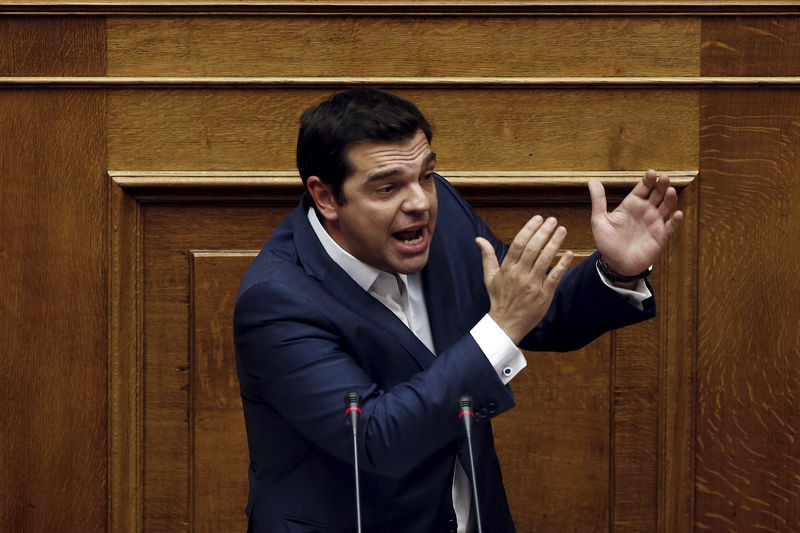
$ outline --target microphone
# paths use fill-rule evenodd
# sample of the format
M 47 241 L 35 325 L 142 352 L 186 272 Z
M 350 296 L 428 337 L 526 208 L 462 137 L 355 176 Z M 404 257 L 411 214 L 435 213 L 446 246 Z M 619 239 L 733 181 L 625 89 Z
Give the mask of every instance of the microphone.
M 360 395 L 356 391 L 352 391 L 345 394 L 344 401 L 346 408 L 345 414 L 349 415 L 352 428 L 355 488 L 357 528 L 357 533 L 362 533 L 360 492 L 359 481 L 358 452 L 357 445 L 357 427 L 358 417 L 362 411 L 360 407 L 361 399 Z
M 473 422 L 473 418 L 474 414 L 472 410 L 473 406 L 472 396 L 465 395 L 460 398 L 459 403 L 460 411 L 458 417 L 462 419 L 464 423 L 470 464 L 470 470 L 472 482 L 473 495 L 475 512 L 475 516 L 477 524 L 477 533 L 483 533 L 482 529 L 477 488 L 477 480 L 475 470 L 471 432 L 471 426 Z

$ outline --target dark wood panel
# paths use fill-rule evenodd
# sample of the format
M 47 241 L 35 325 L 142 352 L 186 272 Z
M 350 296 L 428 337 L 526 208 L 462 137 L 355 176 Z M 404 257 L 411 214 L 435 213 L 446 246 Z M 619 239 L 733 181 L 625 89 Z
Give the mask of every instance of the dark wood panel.
M 706 76 L 797 76 L 800 72 L 800 17 L 744 17 L 726 18 L 710 17 L 702 20 L 702 74 Z
M 679 207 L 684 213 L 684 223 L 669 245 L 666 260 L 661 262 L 664 271 L 656 288 L 659 308 L 669 310 L 659 316 L 661 350 L 665 357 L 659 378 L 659 395 L 667 401 L 661 403 L 659 442 L 661 451 L 659 498 L 659 532 L 688 532 L 694 530 L 695 450 L 696 348 L 697 340 L 697 281 L 699 186 L 696 180 L 679 193 Z
M 416 102 L 436 126 L 434 145 L 441 169 L 499 170 L 568 170 L 668 168 L 678 169 L 697 168 L 698 90 L 530 90 L 432 89 L 396 91 Z M 109 95 L 109 158 L 113 169 L 168 170 L 196 170 L 293 169 L 297 118 L 303 110 L 330 93 L 325 90 L 114 90 Z
M 0 76 L 105 76 L 105 20 L 101 18 L 75 17 L 4 17 L 0 18 Z
M 0 123 L 3 129 L 0 144 L 0 225 L 2 229 L 0 321 L 0 336 L 3 346 L 0 361 L 0 409 L 3 419 L 0 428 L 0 529 L 4 531 L 104 531 L 106 523 L 106 463 L 107 459 L 106 402 L 106 286 L 105 257 L 106 221 L 105 198 L 105 102 L 103 92 L 78 90 L 7 91 L 0 94 Z
M 660 395 L 659 380 L 665 361 L 662 321 L 670 312 L 662 305 L 660 318 L 615 332 L 611 376 L 611 387 L 613 394 L 611 401 L 613 445 L 612 452 L 613 500 L 611 522 L 611 530 L 615 532 L 652 532 L 658 530 L 658 515 L 660 511 L 659 476 L 660 463 L 664 461 L 660 444 L 662 427 L 660 421 L 662 414 L 660 407 L 668 402 Z M 662 290 L 666 262 L 663 257 L 655 267 L 651 279 L 658 302 L 665 296 Z
M 693 76 L 699 75 L 699 19 L 695 18 L 543 17 L 406 17 L 250 17 L 110 18 L 109 23 L 109 76 L 349 76 L 354 77 L 387 76 L 511 76 Z
M 565 354 L 526 352 L 528 366 L 512 383 L 518 407 L 493 421 L 497 451 L 501 461 L 504 481 L 513 517 L 519 531 L 603 531 L 607 529 L 611 494 L 610 465 L 611 459 L 609 395 L 612 337 L 606 336 L 580 351 Z
M 191 465 L 190 500 L 192 530 L 199 533 L 244 532 L 248 527 L 243 510 L 247 497 L 248 450 L 239 387 L 234 360 L 232 329 L 233 310 L 240 280 L 256 253 L 222 251 L 191 252 L 191 341 L 190 376 L 191 397 L 190 412 Z
M 792 531 L 800 529 L 800 447 L 797 442 L 800 425 L 797 397 L 800 384 L 800 281 L 800 242 L 795 235 L 800 223 L 800 184 L 796 175 L 800 162 L 800 92 L 788 90 L 756 91 L 707 91 L 702 98 L 700 249 L 699 280 L 699 338 L 697 359 L 697 488 L 696 521 L 698 528 L 779 531 Z
M 191 453 L 192 438 L 190 420 L 197 421 L 190 407 L 190 392 L 198 392 L 196 386 L 205 378 L 192 375 L 189 332 L 193 329 L 190 312 L 190 271 L 192 250 L 247 250 L 260 248 L 271 231 L 295 203 L 294 198 L 287 207 L 227 206 L 207 205 L 203 208 L 171 204 L 144 204 L 144 356 L 143 360 L 144 406 L 144 531 L 185 531 L 188 524 L 193 523 L 190 513 L 190 495 L 204 499 L 203 494 L 192 493 L 192 488 L 206 489 L 192 486 Z M 230 313 L 218 308 L 218 313 L 195 327 L 210 328 L 215 323 L 230 325 Z M 208 464 L 203 429 L 214 429 L 200 423 L 200 473 Z M 237 508 L 241 514 L 246 500 L 219 502 L 226 509 Z M 226 476 L 241 476 L 235 480 L 239 487 L 247 472 L 236 470 Z M 201 393 L 199 418 L 204 414 L 203 397 Z M 230 456 L 224 465 L 233 465 L 238 459 Z M 231 357 L 229 372 L 236 365 Z M 224 295 L 230 299 L 236 293 Z M 229 347 L 215 347 L 218 351 Z

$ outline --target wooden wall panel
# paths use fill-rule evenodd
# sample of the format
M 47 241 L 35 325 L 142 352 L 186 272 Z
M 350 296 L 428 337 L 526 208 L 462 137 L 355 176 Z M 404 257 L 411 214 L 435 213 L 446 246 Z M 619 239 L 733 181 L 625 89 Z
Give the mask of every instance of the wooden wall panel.
M 27 17 L 4 17 L 0 19 L 0 76 L 101 76 L 105 74 L 105 26 L 103 18 L 71 17 L 58 17 L 46 18 L 29 16 Z
M 2 285 L 0 336 L 3 343 L 0 371 L 3 411 L 0 490 L 25 504 L 9 507 L 6 497 L 0 510 L 0 529 L 7 531 L 104 530 L 106 492 L 106 353 L 105 231 L 104 94 L 79 90 L 53 91 L 4 91 L 0 94 L 0 120 L 4 142 L 0 142 L 0 174 L 3 184 L 0 213 L 3 241 L 0 274 Z
M 697 162 L 698 92 L 694 90 L 621 90 L 429 89 L 395 91 L 417 102 L 432 121 L 436 130 L 433 146 L 442 169 L 499 170 L 621 170 L 649 168 L 693 169 Z M 324 89 L 216 90 L 136 90 L 109 91 L 109 157 L 111 168 L 146 170 L 194 170 L 293 169 L 298 114 L 333 91 Z
M 704 76 L 800 76 L 800 17 L 755 17 L 709 17 L 702 20 L 702 72 Z
M 242 76 L 257 77 L 348 76 L 356 77 L 391 76 L 693 76 L 699 75 L 699 18 L 548 17 L 310 17 L 290 16 L 284 17 L 211 18 L 207 17 L 155 18 L 112 18 L 109 22 L 109 76 Z
M 3 237 L 0 252 L 0 340 L 0 506 L 0 530 L 10 532 L 105 531 L 107 509 L 106 324 L 105 256 L 106 252 L 105 99 L 102 90 L 18 90 L 0 87 L 0 231 Z M 0 19 L 0 73 L 7 75 L 99 74 L 104 71 L 104 20 L 24 18 Z
M 800 413 L 797 402 L 800 385 L 800 279 L 796 265 L 800 257 L 800 242 L 795 235 L 800 223 L 800 185 L 797 172 L 800 159 L 800 92 L 774 91 L 709 93 L 704 98 L 702 149 L 702 188 L 698 368 L 697 527 L 716 529 L 735 524 L 738 528 L 789 531 L 800 529 Z
M 207 511 L 195 512 L 196 522 L 190 512 L 190 500 L 203 502 L 209 487 L 202 479 L 192 478 L 192 442 L 201 446 L 196 475 L 209 465 L 203 447 L 208 435 L 201 419 L 206 412 L 202 383 L 211 376 L 192 375 L 189 332 L 195 329 L 190 321 L 190 270 L 193 250 L 249 250 L 260 248 L 274 227 L 296 203 L 293 199 L 289 205 L 270 209 L 242 206 L 236 208 L 221 206 L 196 210 L 188 206 L 171 204 L 154 204 L 144 209 L 144 356 L 143 360 L 145 437 L 143 442 L 144 462 L 147 466 L 144 473 L 144 531 L 185 531 L 188 524 L 213 526 L 214 522 L 204 522 Z M 200 329 L 213 327 L 214 323 L 231 325 L 231 315 L 217 308 L 219 314 L 195 326 Z M 196 418 L 190 407 L 190 395 L 197 391 L 200 410 Z M 227 510 L 234 504 L 242 512 L 246 499 L 236 502 L 219 502 Z M 230 471 L 229 476 L 239 476 L 238 483 L 247 479 L 245 470 Z M 193 440 L 190 423 L 193 418 L 200 433 Z M 241 458 L 228 457 L 227 465 L 241 464 Z M 236 365 L 231 357 L 229 371 Z M 236 531 L 228 528 L 216 531 Z
M 231 326 L 236 295 L 241 277 L 258 252 L 191 251 L 190 322 L 191 326 L 190 387 L 190 526 L 195 533 L 219 533 L 225 531 L 247 531 L 247 522 L 243 509 L 247 501 L 248 487 L 247 477 L 248 461 L 247 443 L 236 369 Z
M 611 443 L 609 396 L 612 338 L 607 336 L 580 351 L 567 354 L 526 352 L 529 367 L 512 382 L 517 404 L 515 409 L 493 421 L 495 440 L 503 471 L 503 476 L 514 521 L 519 531 L 560 531 L 603 530 L 608 526 L 611 498 L 610 461 Z
M 800 529 L 800 415 L 797 402 L 800 379 L 800 275 L 794 266 L 800 259 L 800 242 L 794 235 L 800 224 L 800 183 L 797 171 L 800 161 L 800 91 L 764 88 L 760 90 L 707 91 L 702 94 L 701 137 L 701 182 L 698 376 L 696 525 L 698 529 L 793 531 Z M 785 18 L 738 18 L 704 20 L 704 74 L 797 75 L 797 44 L 800 40 L 800 20 Z

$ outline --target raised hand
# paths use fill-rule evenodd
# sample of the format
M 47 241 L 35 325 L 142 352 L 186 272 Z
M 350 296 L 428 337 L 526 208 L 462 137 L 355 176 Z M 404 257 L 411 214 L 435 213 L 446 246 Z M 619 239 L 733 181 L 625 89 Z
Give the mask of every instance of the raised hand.
M 683 212 L 677 209 L 677 194 L 674 188 L 669 185 L 669 177 L 665 174 L 659 174 L 651 169 L 613 212 L 608 213 L 604 188 L 598 180 L 589 180 L 589 187 L 592 204 L 591 225 L 596 246 L 608 265 L 619 274 L 633 276 L 643 271 L 653 264 L 666 247 L 669 239 L 680 226 L 683 219 Z
M 489 314 L 511 339 L 516 344 L 543 319 L 550 306 L 557 285 L 572 260 L 573 252 L 566 251 L 556 265 L 548 273 L 548 268 L 568 233 L 563 226 L 557 226 L 557 220 L 551 217 L 545 220 L 537 214 L 527 222 L 514 239 L 501 265 L 499 265 L 493 248 L 488 241 L 480 237 L 475 239 L 482 252 L 484 278 L 491 304 Z

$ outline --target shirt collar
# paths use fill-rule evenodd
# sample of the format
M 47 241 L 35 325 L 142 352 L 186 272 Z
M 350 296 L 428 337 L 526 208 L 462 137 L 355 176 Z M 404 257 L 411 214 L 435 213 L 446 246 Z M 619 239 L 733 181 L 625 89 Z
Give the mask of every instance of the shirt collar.
M 382 274 L 394 277 L 394 276 L 369 265 L 359 260 L 340 247 L 327 232 L 321 224 L 313 207 L 308 209 L 308 219 L 316 235 L 329 257 L 339 266 L 365 291 L 369 291 L 376 279 Z M 400 274 L 400 278 L 407 283 L 406 275 Z

